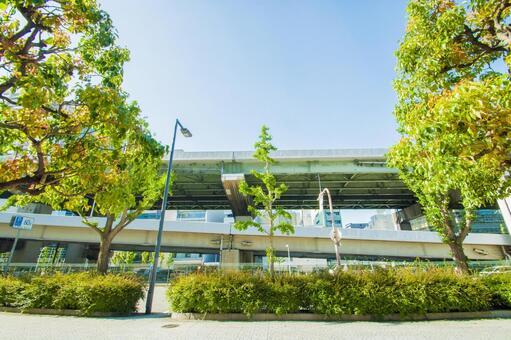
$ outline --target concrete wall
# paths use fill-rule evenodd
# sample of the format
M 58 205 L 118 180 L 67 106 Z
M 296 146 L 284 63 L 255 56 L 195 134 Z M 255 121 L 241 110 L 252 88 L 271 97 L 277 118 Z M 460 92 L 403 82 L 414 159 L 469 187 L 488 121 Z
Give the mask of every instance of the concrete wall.
M 233 230 L 229 224 L 196 222 L 166 222 L 162 239 L 162 246 L 165 251 L 180 252 L 219 252 L 219 239 L 224 238 L 224 249 L 231 248 L 263 255 L 268 243 L 267 237 L 253 228 L 243 231 Z M 416 258 L 450 258 L 449 249 L 440 239 L 435 232 L 391 231 L 342 229 L 343 239 L 341 245 L 341 254 L 385 256 Z M 37 241 L 54 241 L 89 244 L 97 244 L 99 240 L 97 233 L 82 224 L 79 217 L 32 215 L 35 219 L 33 230 L 22 232 L 21 238 Z M 294 235 L 276 235 L 273 239 L 278 256 L 287 256 L 287 243 L 293 256 L 314 257 L 334 257 L 334 250 L 329 236 L 330 228 L 298 227 Z M 465 241 L 465 252 L 470 259 L 491 260 L 503 258 L 502 246 L 511 246 L 511 236 L 498 234 L 470 234 Z M 113 246 L 125 249 L 153 249 L 156 240 L 157 226 L 151 221 L 139 220 L 130 225 L 114 239 Z M 0 238 L 13 238 L 16 231 L 8 225 L 10 214 L 0 214 Z
M 19 240 L 18 243 L 22 245 L 16 249 L 13 256 L 13 262 L 18 263 L 36 263 L 40 252 L 41 247 L 43 247 L 44 241 L 24 240 Z

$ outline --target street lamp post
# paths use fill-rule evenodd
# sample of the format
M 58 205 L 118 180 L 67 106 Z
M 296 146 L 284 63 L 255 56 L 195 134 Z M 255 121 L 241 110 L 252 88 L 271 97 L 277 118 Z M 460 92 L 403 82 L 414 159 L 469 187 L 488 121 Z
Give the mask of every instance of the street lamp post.
M 288 244 L 286 244 L 287 252 L 288 267 L 288 271 L 290 275 L 291 273 L 291 262 L 290 253 L 290 249 Z
M 153 265 L 151 269 L 149 280 L 149 288 L 147 293 L 146 308 L 145 313 L 150 314 L 152 309 L 152 305 L 159 258 L 164 221 L 167 204 L 170 182 L 176 137 L 178 125 L 184 137 L 190 137 L 192 136 L 191 132 L 180 123 L 178 119 L 176 119 L 175 124 L 173 137 L 168 167 L 166 175 L 166 179 L 160 215 L 159 227 L 155 249 Z
M 336 257 L 336 269 L 341 267 L 341 262 L 339 250 L 342 236 L 339 230 L 335 226 L 333 209 L 331 196 L 328 188 L 324 188 L 320 193 L 318 197 L 319 204 L 320 210 L 323 210 L 323 197 L 325 193 L 327 194 L 330 212 L 331 225 L 332 229 L 330 237 L 334 244 L 335 251 Z

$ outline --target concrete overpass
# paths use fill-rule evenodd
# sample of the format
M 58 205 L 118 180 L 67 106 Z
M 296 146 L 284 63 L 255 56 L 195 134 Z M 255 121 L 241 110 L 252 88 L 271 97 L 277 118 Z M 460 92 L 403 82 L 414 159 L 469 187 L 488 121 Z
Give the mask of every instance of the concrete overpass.
M 239 262 L 252 263 L 254 255 L 263 255 L 267 244 L 266 237 L 254 229 L 243 231 L 234 230 L 229 223 L 169 221 L 165 223 L 162 244 L 163 251 L 174 252 L 218 253 L 222 244 L 223 249 L 234 249 L 238 254 Z M 346 257 L 398 258 L 409 259 L 419 258 L 426 259 L 450 259 L 449 250 L 435 232 L 419 231 L 397 231 L 342 229 L 343 237 L 341 254 Z M 90 247 L 97 249 L 98 236 L 94 231 L 82 224 L 81 218 L 72 216 L 55 216 L 39 214 L 22 214 L 35 218 L 32 231 L 22 231 L 21 238 L 29 242 L 43 243 L 47 241 L 69 243 Z M 277 234 L 274 243 L 279 256 L 285 256 L 287 251 L 286 244 L 288 244 L 293 257 L 313 257 L 334 258 L 332 243 L 329 238 L 330 228 L 312 226 L 310 227 L 297 227 L 295 234 L 290 236 Z M 500 234 L 470 234 L 466 239 L 464 248 L 468 257 L 473 260 L 495 260 L 505 258 L 505 246 L 511 246 L 511 236 Z M 153 250 L 156 238 L 157 220 L 136 220 L 117 236 L 114 241 L 114 249 Z M 16 231 L 8 225 L 14 213 L 1 213 L 0 218 L 0 238 L 14 238 Z M 29 254 L 25 254 L 21 248 L 14 262 L 28 262 Z
M 416 199 L 399 178 L 397 170 L 386 166 L 386 149 L 333 149 L 329 150 L 283 150 L 274 152 L 272 156 L 277 162 L 271 168 L 278 181 L 287 184 L 289 189 L 278 202 L 284 209 L 302 209 L 317 208 L 317 198 L 320 188 L 328 187 L 332 194 L 335 208 L 353 209 L 358 208 L 382 209 L 387 208 L 406 208 L 416 203 Z M 176 178 L 173 188 L 173 196 L 169 198 L 168 209 L 231 209 L 236 217 L 248 215 L 246 208 L 248 202 L 238 191 L 239 181 L 243 179 L 250 184 L 257 184 L 257 179 L 251 174 L 251 170 L 262 170 L 262 165 L 252 157 L 253 151 L 199 152 L 187 152 L 176 150 L 174 161 L 174 167 Z
M 400 209 L 398 216 L 401 227 L 420 214 L 416 199 L 399 178 L 397 170 L 386 166 L 385 149 L 334 149 L 330 150 L 291 150 L 277 151 L 272 155 L 278 162 L 271 168 L 279 182 L 287 183 L 289 190 L 278 203 L 285 209 L 304 209 L 317 208 L 317 196 L 321 188 L 328 187 L 332 193 L 334 207 L 338 209 L 366 208 L 371 209 L 387 208 Z M 174 167 L 176 178 L 167 209 L 230 209 L 237 216 L 247 216 L 247 199 L 238 192 L 239 181 L 244 180 L 251 184 L 257 183 L 256 178 L 251 174 L 251 170 L 261 170 L 261 165 L 252 156 L 253 151 L 203 152 L 187 152 L 176 150 Z M 251 261 L 254 255 L 263 255 L 266 244 L 266 238 L 253 229 L 242 232 L 232 230 L 230 224 L 194 222 L 166 222 L 163 238 L 164 251 L 209 253 L 218 252 L 221 242 L 224 249 L 236 249 L 240 251 L 242 261 Z M 448 249 L 434 232 L 358 230 L 343 230 L 344 238 L 341 252 L 346 256 L 356 256 L 441 259 L 450 258 Z M 58 241 L 97 249 L 97 236 L 93 231 L 82 225 L 79 218 L 41 215 L 33 215 L 36 221 L 32 232 L 23 232 L 23 238 L 39 243 Z M 284 256 L 288 244 L 294 256 L 321 257 L 334 257 L 328 229 L 311 226 L 298 228 L 294 236 L 278 235 L 275 244 L 280 256 Z M 156 220 L 137 220 L 119 235 L 114 242 L 114 249 L 129 249 L 152 250 L 156 241 Z M 470 259 L 501 259 L 506 255 L 503 246 L 511 246 L 509 235 L 483 234 L 470 234 L 466 241 L 465 250 Z M 14 230 L 7 226 L 10 214 L 0 214 L 0 238 L 14 238 Z M 156 203 L 154 208 L 159 208 L 161 203 Z

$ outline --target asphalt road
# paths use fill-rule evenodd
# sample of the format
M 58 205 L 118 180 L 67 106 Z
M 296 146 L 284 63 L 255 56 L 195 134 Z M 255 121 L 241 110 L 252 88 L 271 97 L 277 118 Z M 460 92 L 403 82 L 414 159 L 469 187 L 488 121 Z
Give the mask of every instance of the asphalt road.
M 196 321 L 174 322 L 162 314 L 158 315 L 117 318 L 90 318 L 32 315 L 9 313 L 0 313 L 0 339 L 130 339 L 217 339 L 221 340 L 232 339 L 333 339 L 451 339 L 511 339 L 511 320 L 507 319 L 456 321 L 387 322 L 287 322 L 282 321 L 260 322 L 236 322 Z

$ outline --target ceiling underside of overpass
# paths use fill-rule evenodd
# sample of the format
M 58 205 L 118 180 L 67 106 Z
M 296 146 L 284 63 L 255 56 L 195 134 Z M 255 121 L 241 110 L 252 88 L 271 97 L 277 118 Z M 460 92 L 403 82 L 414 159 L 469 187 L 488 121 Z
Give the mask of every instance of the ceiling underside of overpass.
M 399 178 L 397 173 L 391 169 L 387 172 L 382 169 L 369 169 L 365 172 L 358 167 L 351 172 L 344 172 L 350 168 L 343 164 L 343 173 L 329 172 L 315 172 L 311 169 L 301 169 L 284 173 L 285 169 L 277 169 L 280 173 L 275 174 L 278 182 L 286 184 L 289 189 L 277 203 L 285 209 L 314 209 L 318 207 L 317 197 L 320 189 L 328 188 L 332 195 L 334 208 L 353 209 L 367 209 L 400 208 L 407 207 L 416 203 L 416 199 Z M 222 182 L 222 172 L 226 166 L 218 164 L 214 167 L 210 166 L 206 169 L 201 166 L 183 165 L 175 167 L 176 178 L 172 189 L 173 195 L 169 199 L 168 209 L 232 209 L 233 207 L 226 194 L 227 187 Z M 258 183 L 257 179 L 245 168 L 238 166 L 233 169 L 243 173 L 248 184 L 252 185 Z

